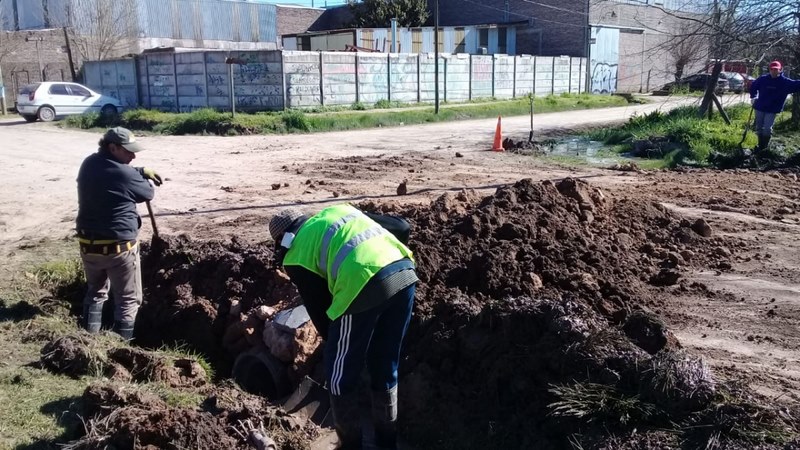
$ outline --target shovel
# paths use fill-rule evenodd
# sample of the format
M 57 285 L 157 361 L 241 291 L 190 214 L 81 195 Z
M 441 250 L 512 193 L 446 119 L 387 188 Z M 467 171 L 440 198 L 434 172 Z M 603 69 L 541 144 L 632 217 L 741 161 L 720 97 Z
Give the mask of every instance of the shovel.
M 160 239 L 154 215 L 150 201 L 149 200 L 145 202 L 151 222 L 152 227 L 153 231 L 153 239 Z
M 153 231 L 153 236 L 151 242 L 151 250 L 156 254 L 160 254 L 169 247 L 166 242 L 160 237 L 155 219 L 152 207 L 150 201 L 145 201 L 146 205 L 150 219 Z
M 746 139 L 747 133 L 750 129 L 752 125 L 752 121 L 754 108 L 751 105 L 751 108 L 749 116 L 743 132 L 742 138 L 738 146 L 741 150 L 743 145 L 743 144 Z

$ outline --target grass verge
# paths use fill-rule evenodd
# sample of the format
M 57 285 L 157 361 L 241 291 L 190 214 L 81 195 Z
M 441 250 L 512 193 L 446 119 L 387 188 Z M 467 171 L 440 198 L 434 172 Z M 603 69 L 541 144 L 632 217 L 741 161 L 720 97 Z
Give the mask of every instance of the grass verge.
M 12 280 L 4 280 L 0 290 L 0 449 L 51 449 L 79 437 L 84 431 L 83 403 L 82 396 L 87 386 L 102 381 L 102 374 L 94 373 L 78 378 L 54 374 L 38 367 L 41 349 L 50 340 L 56 337 L 80 333 L 75 316 L 71 315 L 72 304 L 82 297 L 85 286 L 80 260 L 71 256 L 76 252 L 71 242 L 55 241 L 42 241 L 16 252 L 16 267 L 23 267 Z M 157 395 L 171 406 L 196 407 L 205 398 L 197 392 L 173 388 L 156 382 L 130 385 L 134 389 L 142 389 Z M 114 336 L 103 333 L 92 337 L 90 345 L 99 358 L 104 357 L 107 349 L 120 343 Z M 206 361 L 181 348 L 164 348 L 161 352 L 167 356 L 195 358 L 212 376 L 211 368 Z
M 301 133 L 346 130 L 497 117 L 530 114 L 530 103 L 527 97 L 521 99 L 441 107 L 438 116 L 431 107 L 391 111 L 361 111 L 363 106 L 355 104 L 350 112 L 335 112 L 309 113 L 298 110 L 232 115 L 211 109 L 202 109 L 187 113 L 169 113 L 152 110 L 138 109 L 125 112 L 113 122 L 108 122 L 98 114 L 93 113 L 69 117 L 63 122 L 66 127 L 88 129 L 118 125 L 134 130 L 151 132 L 168 135 L 203 134 L 221 135 Z M 563 94 L 556 96 L 538 97 L 534 99 L 534 110 L 539 113 L 620 106 L 628 104 L 627 100 L 620 96 L 580 94 Z
M 732 124 L 726 124 L 718 113 L 711 120 L 697 117 L 697 107 L 689 106 L 674 109 L 668 112 L 657 111 L 645 115 L 632 117 L 629 122 L 619 127 L 598 129 L 587 133 L 589 139 L 601 141 L 611 146 L 618 152 L 637 157 L 660 160 L 662 165 L 669 167 L 681 165 L 713 166 L 723 168 L 748 165 L 751 158 L 745 149 L 753 149 L 757 144 L 757 138 L 751 129 L 750 105 L 740 104 L 726 109 Z M 800 131 L 791 130 L 788 124 L 791 113 L 785 112 L 779 115 L 775 128 L 779 133 L 774 139 L 770 151 L 760 156 L 764 161 L 759 160 L 759 167 L 796 166 L 799 159 L 795 156 L 800 148 Z

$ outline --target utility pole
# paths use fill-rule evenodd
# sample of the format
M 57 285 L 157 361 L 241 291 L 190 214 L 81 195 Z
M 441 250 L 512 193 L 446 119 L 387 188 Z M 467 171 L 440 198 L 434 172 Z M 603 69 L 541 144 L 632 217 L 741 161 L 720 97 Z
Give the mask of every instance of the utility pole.
M 25 41 L 29 42 L 31 41 L 35 42 L 36 49 L 39 69 L 40 81 L 46 81 L 46 78 L 44 68 L 42 62 L 40 50 L 39 43 L 43 41 L 43 36 L 38 36 L 34 37 L 30 36 L 25 38 Z
M 435 62 L 434 66 L 435 70 L 435 114 L 439 114 L 440 105 L 439 102 L 439 0 L 435 0 L 435 6 L 434 17 L 435 25 L 434 29 L 435 37 L 434 35 L 435 55 Z
M 68 35 L 68 31 L 66 25 L 63 29 L 66 47 L 72 80 L 73 81 L 77 81 L 77 75 L 75 69 L 69 36 Z
M 2 65 L 0 65 L 0 115 L 6 116 L 7 112 L 7 106 L 2 72 Z
M 591 35 L 590 12 L 590 4 L 591 0 L 586 0 L 586 17 L 584 35 L 584 43 L 585 47 L 586 63 L 585 88 L 584 92 L 591 93 Z

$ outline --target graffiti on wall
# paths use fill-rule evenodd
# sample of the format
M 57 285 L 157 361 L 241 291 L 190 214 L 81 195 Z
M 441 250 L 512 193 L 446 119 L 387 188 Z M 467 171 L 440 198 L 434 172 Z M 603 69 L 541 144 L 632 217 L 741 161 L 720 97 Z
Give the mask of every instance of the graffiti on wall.
M 612 93 L 616 91 L 618 79 L 619 51 L 619 29 L 596 27 L 592 27 L 592 34 L 591 55 L 591 92 L 598 94 Z

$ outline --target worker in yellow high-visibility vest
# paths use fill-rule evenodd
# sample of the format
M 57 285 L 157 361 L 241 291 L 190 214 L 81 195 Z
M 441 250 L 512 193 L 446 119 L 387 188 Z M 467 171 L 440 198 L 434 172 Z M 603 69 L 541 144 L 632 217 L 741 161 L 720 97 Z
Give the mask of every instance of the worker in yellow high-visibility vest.
M 376 444 L 381 448 L 396 448 L 397 396 L 398 373 L 401 345 L 411 317 L 417 276 L 411 250 L 390 231 L 361 211 L 350 205 L 329 206 L 310 218 L 295 208 L 281 211 L 270 220 L 269 230 L 276 243 L 276 257 L 280 260 L 299 292 L 317 329 L 326 341 L 324 351 L 327 381 L 336 430 L 343 449 L 360 449 L 362 440 L 357 390 L 361 371 L 366 363 L 370 377 Z M 392 230 L 402 237 L 408 234 L 407 222 L 391 217 L 405 230 Z

